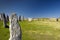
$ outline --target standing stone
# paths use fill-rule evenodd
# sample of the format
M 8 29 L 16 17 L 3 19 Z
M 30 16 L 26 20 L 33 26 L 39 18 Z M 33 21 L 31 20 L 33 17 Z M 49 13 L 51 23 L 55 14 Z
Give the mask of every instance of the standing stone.
M 5 28 L 8 28 L 6 18 L 5 14 L 3 13 L 2 17 L 3 15 L 3 24 Z
M 19 16 L 19 21 L 21 21 L 21 16 Z
M 1 22 L 3 19 L 3 15 L 4 14 L 0 13 L 0 18 Z
M 17 18 L 16 14 L 12 14 L 9 18 L 10 24 L 9 28 L 10 32 L 10 36 L 9 40 L 21 40 L 22 34 L 21 28 L 18 23 L 18 16 Z
M 21 16 L 21 21 L 24 21 L 24 16 Z
M 9 21 L 9 17 L 8 14 L 6 18 L 7 22 Z

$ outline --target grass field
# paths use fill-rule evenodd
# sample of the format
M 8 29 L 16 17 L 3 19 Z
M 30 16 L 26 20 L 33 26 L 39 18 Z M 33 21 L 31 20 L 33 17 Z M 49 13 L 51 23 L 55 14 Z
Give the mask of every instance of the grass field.
M 49 22 L 45 21 L 35 21 L 29 22 L 27 21 L 23 21 L 18 23 L 21 25 L 22 31 L 22 40 L 60 40 L 60 22 L 51 22 L 47 21 Z M 8 40 L 9 38 L 9 29 L 8 28 L 4 28 L 3 25 L 3 24 L 0 20 L 0 40 Z

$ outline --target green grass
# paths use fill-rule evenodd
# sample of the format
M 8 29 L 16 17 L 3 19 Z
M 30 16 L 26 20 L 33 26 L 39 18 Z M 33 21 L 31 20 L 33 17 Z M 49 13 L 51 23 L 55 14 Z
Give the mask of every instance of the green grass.
M 59 21 L 58 24 L 56 24 L 54 23 L 58 23 L 56 22 L 51 22 L 49 25 L 49 22 L 45 23 L 42 21 L 34 21 L 30 22 L 26 21 L 22 21 L 18 23 L 21 25 L 22 31 L 22 40 L 60 40 L 60 29 L 59 28 L 55 28 L 55 26 L 59 24 Z M 0 21 L 0 40 L 8 40 L 9 38 L 9 29 L 8 28 L 4 28 L 3 25 L 2 21 Z M 52 25 L 51 23 L 55 24 L 56 25 Z
M 3 22 L 1 20 L 0 22 L 0 40 L 8 40 L 9 38 L 9 29 L 8 28 L 4 28 L 3 26 Z
M 57 29 L 52 26 L 54 25 L 49 26 L 49 24 L 47 25 L 48 24 L 44 24 L 38 21 L 40 23 L 36 23 L 38 22 L 36 21 L 31 22 L 25 21 L 20 23 L 22 27 L 23 31 L 22 29 L 23 33 L 23 37 L 22 35 L 23 40 L 60 40 L 60 29 Z

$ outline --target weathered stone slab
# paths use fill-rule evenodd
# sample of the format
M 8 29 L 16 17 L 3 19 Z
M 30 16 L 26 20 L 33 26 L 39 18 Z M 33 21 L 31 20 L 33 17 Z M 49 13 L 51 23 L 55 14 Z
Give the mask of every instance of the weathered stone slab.
M 18 20 L 21 21 L 21 16 L 19 16 Z
M 3 20 L 3 25 L 5 28 L 9 28 L 7 24 L 7 22 L 5 14 L 3 12 L 2 16 Z
M 8 40 L 21 40 L 22 34 L 21 28 L 18 23 L 18 18 L 16 14 L 12 14 L 9 18 L 10 24 L 9 28 L 10 32 L 10 39 Z
M 6 18 L 7 22 L 9 21 L 9 17 L 8 14 Z
M 4 14 L 0 13 L 0 18 L 1 22 L 3 19 L 3 15 Z
M 24 16 L 21 16 L 21 21 L 24 21 Z

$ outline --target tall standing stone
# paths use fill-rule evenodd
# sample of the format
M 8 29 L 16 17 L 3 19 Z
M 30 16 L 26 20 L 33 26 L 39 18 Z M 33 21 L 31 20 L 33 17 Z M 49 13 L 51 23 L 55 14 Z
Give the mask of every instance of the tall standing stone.
M 24 21 L 24 16 L 21 16 L 21 21 Z
M 9 21 L 9 17 L 8 14 L 6 18 L 7 22 Z
M 22 34 L 21 28 L 18 23 L 18 18 L 16 14 L 12 14 L 9 18 L 10 24 L 9 28 L 10 32 L 10 39 L 8 40 L 21 40 Z
M 6 17 L 4 13 L 2 14 L 3 20 L 3 24 L 5 28 L 8 28 L 6 18 Z
M 0 13 L 0 18 L 1 22 L 3 19 L 3 15 L 4 14 Z
M 19 16 L 19 21 L 21 21 L 21 16 Z

